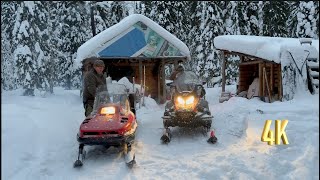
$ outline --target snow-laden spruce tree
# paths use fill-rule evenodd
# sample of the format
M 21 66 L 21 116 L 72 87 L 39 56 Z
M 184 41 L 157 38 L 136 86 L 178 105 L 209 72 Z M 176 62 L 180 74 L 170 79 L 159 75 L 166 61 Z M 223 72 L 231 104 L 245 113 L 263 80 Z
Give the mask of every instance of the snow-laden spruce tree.
M 109 14 L 111 7 L 110 9 L 111 4 L 107 1 L 99 2 L 94 1 L 89 4 L 91 6 L 94 16 L 95 23 L 94 21 L 95 30 L 96 34 L 98 34 L 106 29 L 112 25 L 110 20 L 109 19 Z
M 224 29 L 223 34 L 224 35 L 236 35 L 240 34 L 239 21 L 239 17 L 238 12 L 236 9 L 238 2 L 236 1 L 224 1 L 226 2 L 221 2 L 220 6 L 222 10 L 223 24 Z M 232 84 L 236 83 L 236 80 L 238 76 L 238 72 L 239 58 L 238 56 L 226 56 L 226 84 Z M 222 82 L 222 76 L 217 76 L 211 80 L 211 84 L 214 85 L 216 84 L 220 86 L 220 82 Z
M 13 31 L 13 43 L 15 47 L 14 54 L 14 60 L 16 67 L 20 70 L 16 72 L 18 80 L 21 84 L 24 90 L 23 95 L 32 96 L 34 95 L 34 90 L 37 88 L 41 90 L 45 89 L 49 86 L 47 76 L 45 76 L 46 65 L 45 65 L 48 61 L 48 45 L 46 42 L 48 39 L 48 35 L 46 30 L 47 26 L 47 13 L 44 7 L 43 2 L 39 1 L 26 1 L 22 2 L 17 2 L 17 14 L 15 24 Z
M 289 3 L 285 1 L 266 1 L 265 3 L 264 1 L 263 12 L 263 35 L 265 36 L 278 37 L 287 37 L 288 35 L 288 31 L 286 26 L 286 22 L 288 17 L 290 13 Z
M 259 35 L 262 30 L 258 29 L 261 27 L 259 22 L 263 20 L 261 18 L 260 20 L 258 15 L 259 9 L 259 2 L 257 1 L 239 1 L 237 5 L 237 9 L 239 17 L 239 21 L 240 33 L 244 35 Z
M 145 1 L 134 1 L 135 3 L 135 12 L 136 14 L 140 14 L 145 15 L 146 9 Z M 148 0 L 147 2 L 149 2 Z
M 49 4 L 48 2 L 46 7 L 49 14 L 48 17 L 48 22 L 47 20 L 49 39 L 48 38 L 49 50 L 49 56 L 48 58 L 49 60 L 46 65 L 47 66 L 45 74 L 48 76 L 49 82 L 49 92 L 53 94 L 53 87 L 55 86 L 59 86 L 59 77 L 61 73 L 59 70 L 59 59 L 63 59 L 63 55 L 62 48 L 61 48 L 64 42 L 64 38 L 60 35 L 62 29 L 60 26 L 61 21 L 60 16 L 63 6 L 61 1 L 54 1 L 50 3 Z
M 189 6 L 190 2 L 184 1 L 153 1 L 155 2 L 147 3 L 146 1 L 146 13 L 149 18 L 157 23 L 172 34 L 185 43 L 187 41 L 188 37 L 188 33 L 191 27 L 190 26 L 190 14 L 191 14 L 189 10 L 187 10 L 191 7 Z
M 79 47 L 90 38 L 92 37 L 92 33 L 90 23 L 90 7 L 87 2 L 79 1 L 66 1 L 62 3 L 60 14 L 59 12 L 60 22 L 59 26 L 61 29 L 60 38 L 63 38 L 64 40 L 60 48 L 63 54 L 63 58 L 59 58 L 59 72 L 61 73 L 59 77 L 60 85 L 67 89 L 71 89 L 71 87 L 80 87 L 81 81 L 80 70 L 75 70 L 73 64 L 76 54 L 78 47 Z
M 135 9 L 134 4 L 133 2 L 127 2 L 107 1 L 98 2 L 94 1 L 92 1 L 87 5 L 92 9 L 94 16 L 94 20 L 95 20 L 94 24 L 96 33 L 97 34 L 114 25 L 121 21 L 123 18 L 133 13 Z
M 297 14 L 297 37 L 318 38 L 317 31 L 318 26 L 317 21 L 317 16 L 319 16 L 319 14 L 316 14 L 316 8 L 314 2 L 312 1 L 304 2 L 306 1 L 300 1 L 300 2 Z
M 122 20 L 124 18 L 129 15 L 129 12 L 127 12 L 125 6 L 125 2 L 123 1 L 111 1 L 110 6 L 109 17 L 108 19 L 110 23 L 108 27 L 112 26 L 112 25 L 116 24 Z
M 14 49 L 13 45 L 12 36 L 12 32 L 14 27 L 14 23 L 16 16 L 16 8 L 17 8 L 15 3 L 7 1 L 1 1 L 1 11 L 2 9 L 1 18 L 1 22 L 3 23 L 1 26 L 1 85 L 2 89 L 7 90 L 17 89 L 18 85 L 16 82 L 16 78 L 14 75 L 15 71 L 17 71 L 16 67 L 14 66 L 13 55 L 12 50 Z
M 315 3 L 315 9 L 316 19 L 316 23 L 318 26 L 316 27 L 318 27 L 316 32 L 317 34 L 318 39 L 319 37 L 319 1 L 318 1 L 316 2 Z
M 288 37 L 296 38 L 297 36 L 296 34 L 298 21 L 297 20 L 297 16 L 299 4 L 300 4 L 299 1 L 295 1 L 291 2 L 289 0 L 288 5 L 290 5 L 286 8 L 288 8 L 290 13 L 288 17 L 286 22 L 286 26 L 288 33 Z
M 196 10 L 197 11 L 196 16 L 201 21 L 196 37 L 197 37 L 196 44 L 197 45 L 195 50 L 196 56 L 197 68 L 196 70 L 199 76 L 203 78 L 208 82 L 212 78 L 220 76 L 221 68 L 221 63 L 218 56 L 218 51 L 215 50 L 213 42 L 214 37 L 219 36 L 217 35 L 223 34 L 223 21 L 221 16 L 222 12 L 219 6 L 219 2 L 200 2 L 199 0 Z
M 239 21 L 239 17 L 238 12 L 236 9 L 238 2 L 236 1 L 224 1 L 226 2 L 222 2 L 221 5 L 222 14 L 224 30 L 223 34 L 226 35 L 235 35 L 240 34 Z

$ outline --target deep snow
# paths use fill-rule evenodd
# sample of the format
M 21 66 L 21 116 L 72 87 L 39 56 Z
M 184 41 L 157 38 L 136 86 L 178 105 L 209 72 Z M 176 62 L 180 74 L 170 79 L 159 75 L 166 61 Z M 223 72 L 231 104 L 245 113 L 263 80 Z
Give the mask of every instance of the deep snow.
M 293 100 L 284 102 L 265 103 L 257 99 L 248 100 L 240 97 L 232 97 L 228 102 L 218 103 L 221 88 L 213 88 L 207 89 L 207 96 L 214 119 L 214 126 L 219 142 L 213 145 L 207 143 L 200 131 L 191 131 L 187 129 L 173 129 L 173 140 L 167 145 L 160 144 L 160 138 L 162 134 L 162 116 L 164 109 L 164 105 L 157 105 L 153 99 L 145 97 L 146 107 L 141 107 L 137 112 L 138 121 L 139 125 L 135 145 L 137 165 L 131 170 L 126 167 L 123 158 L 116 148 L 105 149 L 99 146 L 86 146 L 87 157 L 82 168 L 74 169 L 73 164 L 77 156 L 78 144 L 76 140 L 76 134 L 84 116 L 82 101 L 79 95 L 79 90 L 65 90 L 61 88 L 54 88 L 55 93 L 44 98 L 37 92 L 35 97 L 29 97 L 21 96 L 22 90 L 2 92 L 1 112 L 2 155 L 2 178 L 8 180 L 16 180 L 27 179 L 34 180 L 53 179 L 147 179 L 319 179 L 319 94 L 311 95 L 306 92 L 296 95 Z M 277 120 L 289 119 L 286 129 L 289 145 L 270 146 L 260 140 L 264 123 L 266 119 Z M 227 91 L 235 92 L 235 86 L 226 86 Z

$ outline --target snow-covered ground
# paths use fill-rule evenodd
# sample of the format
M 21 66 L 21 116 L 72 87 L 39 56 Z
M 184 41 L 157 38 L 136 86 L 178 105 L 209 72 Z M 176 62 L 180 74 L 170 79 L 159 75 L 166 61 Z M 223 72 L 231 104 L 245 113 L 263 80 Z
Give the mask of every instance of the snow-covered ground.
M 264 103 L 257 99 L 249 100 L 235 96 L 225 103 L 218 103 L 221 88 L 213 88 L 207 89 L 207 96 L 214 119 L 213 125 L 219 142 L 213 145 L 206 142 L 207 137 L 203 136 L 199 130 L 191 131 L 187 129 L 173 129 L 173 138 L 169 145 L 160 144 L 160 138 L 162 134 L 162 116 L 164 109 L 163 105 L 158 106 L 153 100 L 146 98 L 146 107 L 141 107 L 137 112 L 139 126 L 137 134 L 135 147 L 137 165 L 132 169 L 128 169 L 125 164 L 121 155 L 116 148 L 105 149 L 101 146 L 86 146 L 87 156 L 83 167 L 77 169 L 73 168 L 73 163 L 77 158 L 78 144 L 76 137 L 79 126 L 84 117 L 83 105 L 78 90 L 65 90 L 61 88 L 54 88 L 55 94 L 43 98 L 38 94 L 34 97 L 21 96 L 22 90 L 2 92 L 1 112 L 2 134 L 2 179 L 11 180 L 19 180 L 24 179 L 37 180 L 50 179 L 54 180 L 69 179 L 169 179 L 319 179 L 319 95 L 303 94 L 297 95 L 293 100 L 285 102 Z M 260 140 L 264 124 L 266 119 L 277 120 L 289 119 L 286 129 L 289 145 L 270 146 Z M 234 91 L 236 86 L 227 86 L 227 90 Z

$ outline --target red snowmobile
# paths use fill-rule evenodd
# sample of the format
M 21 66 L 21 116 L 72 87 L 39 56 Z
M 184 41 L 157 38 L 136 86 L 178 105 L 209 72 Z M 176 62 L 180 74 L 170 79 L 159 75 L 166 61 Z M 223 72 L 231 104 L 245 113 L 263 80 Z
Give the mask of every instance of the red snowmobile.
M 135 133 L 138 125 L 136 120 L 134 104 L 134 95 L 128 93 L 129 91 L 125 86 L 121 84 L 112 83 L 107 85 L 99 86 L 96 91 L 96 96 L 92 113 L 81 123 L 79 131 L 77 135 L 77 140 L 79 143 L 78 159 L 74 163 L 74 167 L 78 167 L 83 165 L 83 161 L 86 153 L 84 149 L 84 145 L 102 145 L 108 148 L 109 146 L 122 147 L 124 150 L 125 160 L 128 166 L 132 167 L 135 162 L 135 155 L 131 148 L 135 138 Z
M 192 128 L 203 127 L 204 133 L 206 134 L 210 131 L 208 142 L 213 144 L 217 142 L 217 139 L 211 127 L 213 117 L 209 109 L 208 102 L 204 99 L 205 92 L 203 86 L 198 77 L 194 72 L 190 71 L 182 71 L 179 75 L 170 85 L 171 86 L 172 100 L 167 102 L 163 118 L 164 133 L 160 140 L 164 143 L 170 143 L 172 135 L 169 127 L 190 127 Z

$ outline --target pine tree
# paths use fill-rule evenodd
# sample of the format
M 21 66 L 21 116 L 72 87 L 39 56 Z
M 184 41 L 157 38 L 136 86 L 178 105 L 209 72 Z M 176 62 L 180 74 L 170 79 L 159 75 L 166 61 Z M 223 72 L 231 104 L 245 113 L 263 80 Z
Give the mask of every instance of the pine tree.
M 110 6 L 111 6 L 109 2 L 95 2 L 91 4 L 91 5 L 93 9 L 94 18 L 95 22 L 95 28 L 96 34 L 97 34 L 103 31 L 109 27 L 113 25 L 114 24 L 110 24 L 109 17 L 109 12 L 111 8 Z
M 17 71 L 16 66 L 15 68 L 13 58 L 13 54 L 12 50 L 14 49 L 13 45 L 12 36 L 12 32 L 14 27 L 14 23 L 16 16 L 16 3 L 12 2 L 5 1 L 1 1 L 1 7 L 2 11 L 1 16 L 1 22 L 3 23 L 1 27 L 1 83 L 2 89 L 7 90 L 17 89 L 18 85 L 16 82 L 16 77 L 14 76 L 14 72 Z
M 90 25 L 89 7 L 86 2 L 78 1 L 67 1 L 62 3 L 62 7 L 63 11 L 61 13 L 60 19 L 61 25 L 60 23 L 61 32 L 60 37 L 65 39 L 65 40 L 61 47 L 61 51 L 64 53 L 63 58 L 59 58 L 60 62 L 59 63 L 59 72 L 61 72 L 60 77 L 61 85 L 70 90 L 72 86 L 80 87 L 81 79 L 79 70 L 75 70 L 73 67 L 73 61 L 76 55 L 77 49 L 92 36 Z
M 52 67 L 50 67 L 50 32 L 51 31 L 50 27 L 50 25 L 48 29 L 49 11 L 48 3 L 46 3 L 42 1 L 35 1 L 34 4 L 35 8 L 34 13 L 34 21 L 31 21 L 31 26 L 32 26 L 36 29 L 34 36 L 35 45 L 34 50 L 35 50 L 34 57 L 35 57 L 38 64 L 38 74 L 39 76 L 37 80 L 37 88 L 43 91 L 45 91 L 49 92 L 50 90 L 50 86 L 52 75 L 51 71 L 48 70 Z
M 288 35 L 288 31 L 286 25 L 286 21 L 290 13 L 289 4 L 285 1 L 279 2 L 281 1 L 266 1 L 265 3 L 264 1 L 263 14 L 263 18 L 264 16 L 263 23 L 264 21 L 263 28 L 263 36 L 280 37 L 285 37 Z
M 199 42 L 196 50 L 197 72 L 200 77 L 204 78 L 208 81 L 212 78 L 220 75 L 220 63 L 217 52 L 214 47 L 213 41 L 214 37 L 219 36 L 217 35 L 223 34 L 223 29 L 221 13 L 223 11 L 219 7 L 219 2 L 200 2 L 197 7 L 198 11 L 203 13 L 197 13 L 198 18 L 201 17 L 201 22 L 200 27 L 198 31 Z
M 48 23 L 48 31 L 49 37 L 48 42 L 50 51 L 47 64 L 46 63 L 47 68 L 45 73 L 48 77 L 49 85 L 49 92 L 53 94 L 53 87 L 59 85 L 59 78 L 58 78 L 61 72 L 56 70 L 60 69 L 59 68 L 59 59 L 63 58 L 63 53 L 61 48 L 59 48 L 63 45 L 64 41 L 64 38 L 60 36 L 60 34 L 62 30 L 60 26 L 60 17 L 62 10 L 62 2 L 58 1 L 54 1 L 46 5 L 48 9 L 49 14 Z
M 240 34 L 239 21 L 239 16 L 237 10 L 236 12 L 237 3 L 239 2 L 233 1 L 224 1 L 224 3 L 222 2 L 221 4 L 222 14 L 224 29 L 224 35 L 235 35 Z
M 145 6 L 145 1 L 134 1 L 135 3 L 135 12 L 136 14 L 140 14 L 145 15 L 146 7 L 145 8 L 146 4 Z M 149 2 L 151 1 L 146 1 Z
M 300 1 L 299 8 L 297 14 L 297 22 L 298 20 L 297 28 L 297 32 L 296 32 L 298 37 L 318 38 L 317 35 L 317 14 L 315 14 L 316 10 L 315 8 L 316 8 L 313 1 L 303 2 L 305 1 Z
M 237 9 L 239 16 L 239 21 L 240 33 L 244 35 L 260 35 L 258 34 L 262 31 L 259 28 L 259 21 L 262 21 L 258 19 L 259 3 L 260 2 L 254 1 L 239 1 L 238 4 Z
M 14 58 L 16 65 L 19 70 L 17 72 L 17 76 L 23 87 L 25 91 L 24 91 L 23 95 L 34 96 L 34 89 L 38 88 L 41 89 L 47 86 L 47 80 L 44 75 L 45 67 L 45 63 L 47 59 L 48 48 L 46 43 L 48 36 L 45 31 L 47 18 L 45 10 L 42 2 L 25 1 L 25 2 L 18 2 L 17 16 L 16 23 L 13 32 L 13 37 L 16 48 L 14 52 Z
M 128 12 L 126 10 L 124 6 L 125 4 L 125 2 L 117 1 L 111 1 L 110 8 L 111 8 L 109 14 L 109 18 L 108 18 L 111 23 L 110 24 L 111 26 L 118 23 L 119 22 L 124 18 L 127 16 L 128 16 Z
M 317 34 L 318 39 L 319 37 L 319 1 L 318 1 L 316 2 L 315 3 L 315 14 L 317 15 L 316 18 L 316 24 L 318 25 L 317 28 L 316 32 Z
M 288 8 L 290 12 L 289 16 L 286 22 L 287 25 L 286 28 L 288 31 L 288 37 L 296 38 L 297 36 L 296 31 L 297 33 L 297 27 L 298 23 L 297 19 L 297 15 L 299 8 L 298 8 L 300 3 L 297 1 L 293 2 L 288 2 L 289 5 Z

